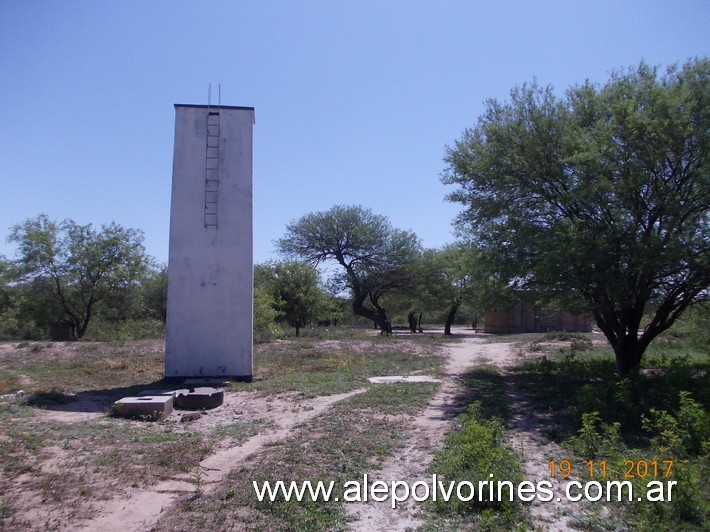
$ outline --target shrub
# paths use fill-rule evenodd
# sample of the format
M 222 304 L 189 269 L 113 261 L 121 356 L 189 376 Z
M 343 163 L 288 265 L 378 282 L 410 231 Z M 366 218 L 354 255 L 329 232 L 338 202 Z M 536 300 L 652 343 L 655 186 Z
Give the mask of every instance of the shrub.
M 653 447 L 660 452 L 680 457 L 707 454 L 710 450 L 710 414 L 703 408 L 701 404 L 693 400 L 689 392 L 683 390 L 680 394 L 680 404 L 676 416 L 664 410 L 651 409 L 649 417 L 643 416 L 643 429 L 653 434 L 651 441 Z
M 486 492 L 478 492 L 479 482 L 489 482 L 508 481 L 516 485 L 524 480 L 520 465 L 515 454 L 505 442 L 503 424 L 496 418 L 485 420 L 481 418 L 481 402 L 476 402 L 469 406 L 468 411 L 459 417 L 460 427 L 449 435 L 444 448 L 435 458 L 432 470 L 442 477 L 447 487 L 452 480 L 457 486 L 459 482 L 470 482 L 476 489 L 475 496 L 469 501 L 463 501 L 454 495 L 447 501 L 439 498 L 433 503 L 435 512 L 446 515 L 463 515 L 478 514 L 479 519 L 485 521 L 487 528 L 506 527 L 519 523 L 522 519 L 522 507 L 518 500 L 509 501 L 507 486 L 502 491 L 502 498 L 498 500 L 495 487 L 492 501 Z M 496 523 L 491 521 L 494 515 Z

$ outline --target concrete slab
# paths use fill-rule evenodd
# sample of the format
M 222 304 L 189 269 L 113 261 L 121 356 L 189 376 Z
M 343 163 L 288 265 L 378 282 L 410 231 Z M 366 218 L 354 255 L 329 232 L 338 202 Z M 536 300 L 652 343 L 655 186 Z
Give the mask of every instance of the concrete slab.
M 381 376 L 368 378 L 368 381 L 379 384 L 406 383 L 435 382 L 434 383 L 442 382 L 440 380 L 430 376 L 420 375 L 416 375 L 412 376 Z
M 113 413 L 117 416 L 127 418 L 151 420 L 151 421 L 162 420 L 168 417 L 173 412 L 174 398 L 172 395 L 163 395 L 159 396 L 126 397 L 116 401 L 113 405 Z
M 175 407 L 179 409 L 192 410 L 202 410 L 215 408 L 223 404 L 224 398 L 224 390 L 210 387 L 198 387 L 191 390 L 182 390 L 177 393 L 175 399 Z

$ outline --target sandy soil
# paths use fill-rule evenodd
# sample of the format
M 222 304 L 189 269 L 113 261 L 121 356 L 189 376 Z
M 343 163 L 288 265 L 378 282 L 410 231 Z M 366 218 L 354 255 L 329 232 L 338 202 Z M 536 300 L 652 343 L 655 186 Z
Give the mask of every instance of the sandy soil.
M 336 402 L 365 391 L 361 389 L 343 394 L 306 399 L 296 394 L 284 394 L 280 396 L 259 397 L 249 392 L 225 394 L 225 403 L 216 409 L 208 411 L 184 424 L 181 417 L 193 413 L 176 411 L 164 423 L 174 423 L 178 429 L 210 433 L 217 427 L 240 421 L 261 419 L 265 421 L 263 430 L 240 445 L 231 445 L 227 438 L 217 450 L 201 462 L 201 490 L 206 493 L 215 488 L 236 464 L 276 441 L 287 438 L 295 426 L 305 422 L 329 409 Z M 75 508 L 42 504 L 42 496 L 34 491 L 30 474 L 14 478 L 8 494 L 15 497 L 16 509 L 22 514 L 21 521 L 28 523 L 45 523 L 48 528 L 59 530 L 78 530 L 129 531 L 148 530 L 158 521 L 164 511 L 168 510 L 178 494 L 195 492 L 195 480 L 189 475 L 181 475 L 166 479 L 146 489 L 132 489 L 127 497 L 123 490 L 113 498 L 92 501 L 90 510 L 77 512 Z M 37 417 L 42 420 L 66 423 L 77 423 L 100 420 L 105 414 L 106 397 L 81 394 L 71 403 L 37 411 Z M 44 449 L 45 458 L 40 465 L 44 473 L 61 472 L 73 458 L 60 445 Z M 144 426 L 142 421 L 129 422 L 138 426 Z M 84 518 L 89 512 L 91 519 Z
M 202 491 L 206 493 L 215 488 L 234 466 L 271 443 L 288 437 L 295 426 L 305 422 L 327 410 L 335 403 L 364 391 L 360 389 L 343 394 L 306 399 L 290 396 L 259 398 L 250 393 L 226 393 L 224 404 L 210 414 L 202 416 L 191 424 L 192 430 L 204 430 L 229 422 L 229 418 L 265 418 L 272 423 L 272 427 L 237 446 L 225 446 L 199 463 L 202 470 Z M 194 479 L 186 474 L 162 482 L 148 489 L 133 491 L 128 498 L 120 497 L 106 501 L 96 508 L 97 516 L 89 521 L 73 524 L 66 529 L 77 529 L 111 531 L 149 530 L 173 502 L 177 494 L 195 491 Z

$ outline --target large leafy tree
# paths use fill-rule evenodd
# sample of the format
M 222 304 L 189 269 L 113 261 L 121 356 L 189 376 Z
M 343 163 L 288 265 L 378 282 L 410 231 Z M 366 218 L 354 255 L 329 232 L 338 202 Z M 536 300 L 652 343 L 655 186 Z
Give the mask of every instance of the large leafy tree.
M 99 305 L 136 284 L 146 270 L 148 260 L 142 245 L 143 235 L 139 230 L 124 228 L 117 224 L 103 225 L 99 231 L 91 225 L 79 225 L 69 219 L 60 223 L 50 220 L 45 214 L 13 226 L 8 240 L 16 244 L 18 257 L 15 263 L 18 274 L 18 281 L 29 286 L 42 287 L 36 293 L 47 299 L 45 303 L 47 308 L 56 308 L 55 325 L 62 323 L 66 325 L 73 339 L 82 338 Z
M 708 149 L 710 121 L 710 60 L 697 58 L 662 75 L 647 65 L 614 74 L 602 87 L 588 82 L 570 89 L 564 98 L 556 97 L 551 88 L 530 84 L 512 90 L 509 102 L 490 101 L 477 126 L 467 131 L 447 153 L 443 182 L 458 187 L 447 198 L 464 206 L 456 222 L 461 230 L 473 235 L 511 284 L 531 288 L 537 287 L 568 302 L 581 301 L 613 347 L 620 372 L 626 372 L 638 366 L 649 343 L 672 324 L 694 302 L 707 297 L 710 278 L 708 215 L 710 180 L 708 173 Z
M 335 261 L 342 269 L 336 280 L 340 286 L 351 291 L 353 313 L 373 321 L 385 332 L 391 332 L 391 326 L 383 304 L 385 294 L 404 289 L 412 283 L 412 263 L 420 252 L 420 245 L 416 236 L 411 232 L 393 228 L 387 218 L 361 206 L 345 206 L 337 205 L 327 211 L 308 214 L 287 226 L 286 236 L 278 242 L 279 250 L 286 255 L 308 261 L 315 266 L 326 261 Z
M 311 264 L 297 261 L 286 261 L 277 263 L 273 266 L 273 277 L 272 286 L 276 303 L 276 308 L 290 326 L 295 328 L 296 336 L 300 336 L 300 329 L 317 320 L 326 313 L 328 306 L 328 294 L 321 288 L 319 273 Z

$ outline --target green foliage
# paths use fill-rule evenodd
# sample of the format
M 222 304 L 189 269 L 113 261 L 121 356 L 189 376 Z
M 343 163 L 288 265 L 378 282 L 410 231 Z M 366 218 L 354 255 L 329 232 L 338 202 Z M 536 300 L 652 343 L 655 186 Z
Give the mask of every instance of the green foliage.
M 263 342 L 277 337 L 283 333 L 277 322 L 279 314 L 275 308 L 273 297 L 267 288 L 255 284 L 254 289 L 253 318 L 253 333 L 255 342 Z
M 641 499 L 626 505 L 623 509 L 627 523 L 637 529 L 677 530 L 700 525 L 710 517 L 709 491 L 706 481 L 710 469 L 708 460 L 710 456 L 710 415 L 700 404 L 692 400 L 687 392 L 680 392 L 680 406 L 676 413 L 651 408 L 649 417 L 643 416 L 643 428 L 652 436 L 649 448 L 627 447 L 619 436 L 620 422 L 604 423 L 597 412 L 584 413 L 582 425 L 577 435 L 566 442 L 566 446 L 584 461 L 595 458 L 598 465 L 603 459 L 607 465 L 607 475 L 609 479 L 621 479 L 632 483 L 634 496 Z M 659 502 L 646 501 L 650 481 L 675 481 L 671 499 Z M 650 474 L 633 466 L 641 462 L 648 464 L 656 461 L 656 467 L 651 466 Z
M 480 264 L 477 249 L 470 244 L 459 243 L 436 250 L 425 250 L 416 262 L 415 271 L 416 284 L 409 299 L 409 308 L 417 308 L 423 310 L 428 315 L 433 315 L 434 319 L 445 324 L 445 333 L 450 334 L 451 327 L 455 322 L 457 315 L 463 307 L 471 314 L 482 313 L 484 288 L 488 285 Z
M 91 224 L 81 226 L 70 220 L 59 223 L 51 220 L 44 214 L 13 227 L 8 240 L 18 246 L 18 258 L 15 262 L 18 283 L 23 286 L 17 289 L 27 295 L 18 303 L 18 308 L 25 310 L 25 316 L 47 330 L 50 336 L 61 336 L 61 328 L 73 339 L 82 338 L 92 318 L 101 307 L 114 311 L 137 300 L 135 287 L 148 266 L 148 259 L 144 252 L 142 231 L 126 229 L 114 223 L 102 226 L 101 230 L 95 230 Z
M 317 270 L 307 263 L 292 261 L 276 263 L 273 269 L 274 278 L 272 284 L 277 309 L 287 323 L 296 329 L 296 336 L 299 336 L 301 328 L 315 321 L 326 313 L 328 309 L 328 295 L 319 287 L 319 275 Z
M 310 264 L 296 261 L 279 262 L 255 265 L 254 276 L 254 336 L 257 341 L 264 341 L 283 334 L 282 324 L 287 324 L 296 329 L 296 336 L 299 336 L 302 328 L 327 319 L 337 319 L 341 313 L 333 298 L 321 285 L 319 272 Z
M 582 414 L 582 425 L 576 436 L 570 439 L 568 443 L 569 447 L 579 455 L 589 459 L 601 456 L 607 457 L 612 456 L 618 456 L 619 452 L 623 445 L 620 435 L 621 424 L 618 422 L 604 424 L 598 412 L 593 412 L 586 412 Z
M 2 334 L 3 327 L 6 319 L 6 315 L 12 306 L 11 288 L 10 283 L 13 277 L 12 266 L 10 262 L 6 260 L 5 256 L 0 255 L 0 334 Z
M 514 453 L 506 443 L 504 427 L 497 418 L 483 420 L 480 413 L 480 403 L 476 402 L 469 406 L 468 411 L 459 417 L 460 428 L 453 431 L 447 438 L 443 451 L 437 454 L 431 469 L 444 479 L 447 484 L 452 481 L 457 482 L 472 482 L 476 490 L 475 497 L 467 502 L 453 496 L 448 502 L 440 498 L 433 504 L 434 511 L 445 516 L 456 515 L 480 515 L 488 509 L 495 509 L 495 514 L 485 514 L 487 526 L 495 528 L 510 528 L 522 521 L 522 508 L 518 500 L 509 501 L 507 487 L 502 490 L 502 496 L 499 500 L 495 489 L 493 499 L 489 498 L 487 488 L 479 493 L 479 481 L 485 487 L 488 482 L 509 481 L 516 485 L 524 480 L 520 465 Z M 495 516 L 494 522 L 489 521 Z
M 506 282 L 549 293 L 570 307 L 587 307 L 615 351 L 618 369 L 625 373 L 638 366 L 649 343 L 672 324 L 694 301 L 706 298 L 710 277 L 708 207 L 710 184 L 707 162 L 710 122 L 710 60 L 702 58 L 670 69 L 664 77 L 642 62 L 636 69 L 614 73 L 606 84 L 600 87 L 587 83 L 570 88 L 563 99 L 556 96 L 551 88 L 529 83 L 513 90 L 509 102 L 490 101 L 484 116 L 447 151 L 443 182 L 458 187 L 447 197 L 465 207 L 456 221 L 461 231 L 471 235 Z M 652 303 L 655 311 L 644 329 L 640 322 Z
M 167 314 L 167 299 L 168 269 L 166 264 L 160 265 L 152 265 L 143 277 L 140 284 L 143 309 L 144 315 L 150 319 L 160 320 L 165 325 Z
M 107 319 L 102 316 L 97 319 L 92 320 L 83 338 L 86 340 L 116 342 L 136 340 L 157 339 L 162 339 L 164 334 L 164 322 L 160 319 L 129 319 L 115 320 Z
M 654 408 L 650 409 L 649 416 L 642 416 L 644 429 L 653 435 L 651 440 L 652 446 L 660 452 L 672 456 L 683 457 L 706 454 L 710 453 L 710 415 L 701 404 L 692 399 L 691 394 L 685 390 L 679 393 L 679 406 L 675 415 L 664 410 Z
M 706 304 L 702 304 L 693 306 L 678 319 L 671 329 L 658 339 L 660 343 L 665 343 L 664 347 L 672 346 L 682 344 L 710 356 L 710 306 Z
M 675 339 L 674 348 L 655 346 L 640 372 L 620 379 L 608 380 L 608 368 L 614 363 L 610 352 L 597 349 L 580 356 L 570 357 L 564 348 L 533 362 L 525 363 L 515 382 L 531 398 L 534 411 L 544 413 L 552 426 L 550 431 L 567 452 L 569 458 L 584 472 L 586 461 L 593 460 L 597 468 L 595 480 L 602 480 L 598 466 L 604 460 L 608 479 L 632 482 L 634 497 L 643 501 L 606 504 L 614 519 L 623 529 L 685 530 L 700 529 L 710 516 L 710 488 L 706 480 L 710 472 L 710 389 L 707 384 L 708 358 L 690 349 L 681 340 Z M 650 480 L 675 481 L 672 501 L 654 502 L 646 500 Z M 650 464 L 656 460 L 660 473 L 641 476 L 633 465 L 642 462 Z M 674 460 L 669 478 L 664 477 L 667 465 L 664 461 Z

